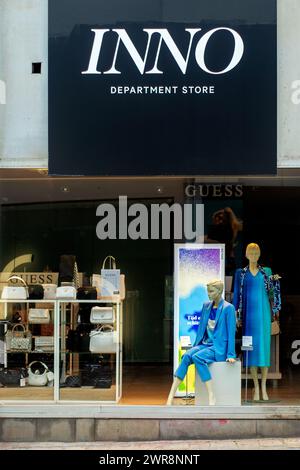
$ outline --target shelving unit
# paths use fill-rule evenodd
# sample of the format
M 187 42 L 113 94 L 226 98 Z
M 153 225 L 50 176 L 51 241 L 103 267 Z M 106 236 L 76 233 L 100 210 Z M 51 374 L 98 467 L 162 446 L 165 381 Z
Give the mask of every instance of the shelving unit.
M 67 326 L 75 330 L 78 325 L 77 319 L 80 305 L 111 305 L 115 310 L 115 318 L 114 329 L 117 334 L 117 344 L 115 358 L 115 385 L 112 385 L 110 393 L 108 389 L 94 389 L 88 386 L 74 389 L 67 389 L 71 393 L 66 394 L 66 388 L 55 388 L 55 400 L 66 401 L 73 400 L 72 395 L 75 401 L 79 400 L 80 395 L 85 395 L 84 401 L 94 401 L 97 394 L 107 398 L 96 400 L 107 404 L 119 402 L 122 395 L 122 347 L 123 337 L 122 332 L 123 328 L 122 309 L 122 302 L 119 300 L 112 301 L 95 299 L 96 300 L 57 300 L 57 313 L 59 317 L 56 326 L 56 343 L 56 349 L 60 351 L 60 355 L 55 357 L 55 383 L 63 383 L 66 375 L 78 375 L 80 358 L 93 354 L 88 351 L 84 352 L 76 352 L 70 351 L 66 348 Z M 62 370 L 61 377 L 59 377 L 60 361 L 62 361 Z M 92 355 L 98 357 L 101 353 Z M 99 325 L 93 324 L 94 329 Z M 84 393 L 80 393 L 80 388 Z
M 54 387 L 30 387 L 30 386 L 14 388 L 15 393 L 10 393 L 14 398 L 5 398 L 3 394 L 12 388 L 6 388 L 2 389 L 1 396 L 6 401 L 22 400 L 22 393 L 26 389 L 24 397 L 27 401 L 30 394 L 30 399 L 37 401 L 43 400 L 71 402 L 93 402 L 111 404 L 119 402 L 122 395 L 122 345 L 123 339 L 122 328 L 123 324 L 122 315 L 122 302 L 117 299 L 115 301 L 99 300 L 80 300 L 58 299 L 54 300 L 38 299 L 32 299 L 22 300 L 13 300 L 0 300 L 0 304 L 4 304 L 4 313 L 8 321 L 9 305 L 16 304 L 21 304 L 26 306 L 27 316 L 28 317 L 29 304 L 41 304 L 51 304 L 53 307 L 53 315 L 52 320 L 54 328 L 54 351 L 6 351 L 4 341 L 4 367 L 7 367 L 7 360 L 8 354 L 25 354 L 25 365 L 29 366 L 29 359 L 28 355 L 37 355 L 50 354 L 53 356 L 54 370 Z M 89 352 L 74 352 L 66 349 L 67 327 L 75 329 L 78 324 L 78 317 L 77 313 L 80 304 L 107 305 L 112 305 L 115 310 L 115 320 L 114 327 L 117 337 L 117 344 L 115 358 L 115 382 L 110 389 L 105 389 L 88 387 L 72 388 L 61 388 L 61 385 L 64 381 L 67 375 L 71 375 L 75 372 L 79 373 L 79 358 L 93 354 Z M 31 397 L 29 390 L 34 392 Z M 96 323 L 92 327 L 97 328 Z M 28 322 L 24 322 L 27 326 Z

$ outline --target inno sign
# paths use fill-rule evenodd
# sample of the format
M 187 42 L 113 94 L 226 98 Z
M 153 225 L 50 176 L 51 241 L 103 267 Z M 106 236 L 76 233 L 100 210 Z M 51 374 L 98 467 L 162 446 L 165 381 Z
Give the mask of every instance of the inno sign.
M 276 0 L 184 0 L 65 0 L 49 2 L 49 175 L 112 176 L 173 176 L 200 177 L 210 175 L 218 180 L 219 176 L 264 175 L 277 173 L 277 106 L 277 51 Z
M 146 74 L 162 74 L 165 72 L 159 69 L 158 65 L 162 44 L 164 43 L 172 55 L 183 75 L 185 75 L 190 58 L 194 37 L 203 29 L 199 28 L 185 28 L 186 33 L 189 35 L 189 43 L 187 52 L 185 58 L 182 54 L 168 30 L 163 28 L 157 29 L 152 29 L 144 28 L 143 30 L 147 36 L 147 42 L 144 57 L 140 55 L 133 42 L 125 29 L 90 29 L 94 34 L 94 40 L 87 70 L 80 73 L 92 75 L 97 74 L 120 74 L 123 72 L 115 68 L 121 42 L 124 45 L 129 54 L 141 75 Z M 225 27 L 218 27 L 208 31 L 199 39 L 195 48 L 195 59 L 200 69 L 209 74 L 216 75 L 224 74 L 235 68 L 242 59 L 244 51 L 244 43 L 242 37 L 233 29 Z M 210 70 L 205 63 L 205 54 L 208 42 L 216 34 L 221 31 L 227 31 L 234 40 L 234 45 L 232 57 L 229 63 L 224 69 L 217 71 Z M 107 36 L 107 40 L 117 38 L 117 40 L 112 60 L 111 69 L 104 71 L 99 70 L 98 64 L 105 34 Z M 157 47 L 155 58 L 150 70 L 145 71 L 151 42 L 154 35 L 159 35 L 159 41 Z

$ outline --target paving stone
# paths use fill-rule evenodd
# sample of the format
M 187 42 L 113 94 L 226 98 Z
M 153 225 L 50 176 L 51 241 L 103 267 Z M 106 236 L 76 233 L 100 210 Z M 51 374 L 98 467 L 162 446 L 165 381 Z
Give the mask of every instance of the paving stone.
M 293 448 L 297 445 L 300 449 L 300 439 L 283 439 L 278 440 L 262 439 L 209 440 L 159 441 L 135 442 L 130 441 L 128 442 L 79 442 L 75 443 L 59 442 L 30 442 L 26 443 L 22 442 L 0 442 L 0 450 L 16 450 L 27 449 L 42 450 L 46 449 L 69 450 L 100 450 L 104 451 L 111 450 L 201 450 L 205 450 L 214 448 L 219 450 L 222 449 L 233 449 L 233 448 L 246 450 L 247 449 L 251 450 L 264 449 L 268 448 L 270 441 L 278 443 L 275 448 L 281 450 Z

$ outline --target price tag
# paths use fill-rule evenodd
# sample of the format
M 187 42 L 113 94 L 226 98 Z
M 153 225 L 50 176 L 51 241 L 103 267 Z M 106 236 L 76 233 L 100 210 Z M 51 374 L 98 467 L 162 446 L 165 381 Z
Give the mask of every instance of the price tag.
M 26 379 L 25 378 L 21 378 L 20 381 L 20 387 L 25 387 L 26 385 Z
M 192 346 L 190 336 L 181 336 L 180 339 L 181 347 L 183 348 L 190 347 Z
M 248 347 L 252 348 L 253 346 L 253 337 L 251 336 L 243 336 L 242 339 L 242 346 L 245 347 L 250 348 Z

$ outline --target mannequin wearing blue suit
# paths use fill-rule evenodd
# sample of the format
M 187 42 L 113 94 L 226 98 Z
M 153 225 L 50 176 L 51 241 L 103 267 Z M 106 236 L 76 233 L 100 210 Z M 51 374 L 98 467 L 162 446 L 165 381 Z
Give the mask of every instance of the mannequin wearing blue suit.
M 235 342 L 236 320 L 235 309 L 233 305 L 222 299 L 223 283 L 220 281 L 215 281 L 207 285 L 208 295 L 211 301 L 204 303 L 198 328 L 196 339 L 192 348 L 183 355 L 181 363 L 175 372 L 175 378 L 169 396 L 167 404 L 172 404 L 172 400 L 179 384 L 184 379 L 191 364 L 194 364 L 201 379 L 206 385 L 208 391 L 210 404 L 215 404 L 214 396 L 211 384 L 211 376 L 208 365 L 213 362 L 221 362 L 225 361 L 235 363 Z

